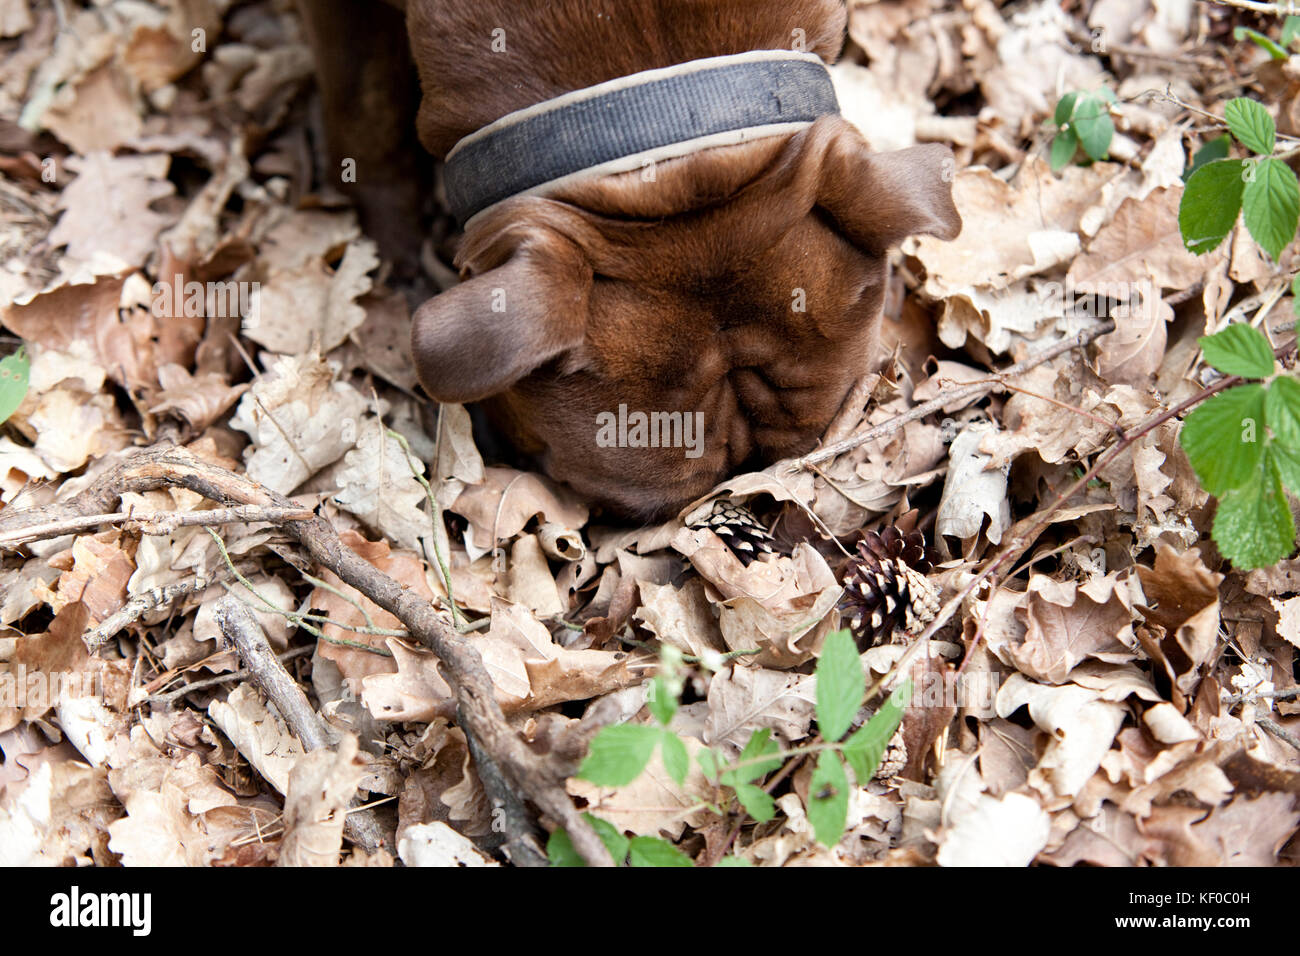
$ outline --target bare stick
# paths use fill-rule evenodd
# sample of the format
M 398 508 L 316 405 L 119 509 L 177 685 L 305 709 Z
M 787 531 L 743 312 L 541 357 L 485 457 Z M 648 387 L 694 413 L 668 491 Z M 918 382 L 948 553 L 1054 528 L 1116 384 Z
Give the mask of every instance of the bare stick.
M 1003 386 L 1002 378 L 1021 374 L 1067 352 L 1087 345 L 1099 337 L 1113 331 L 1115 327 L 1114 320 L 1106 320 L 1093 328 L 1079 333 L 997 373 L 991 379 L 945 391 L 937 397 L 885 422 L 789 462 L 786 467 L 791 471 L 802 470 L 829 460 L 864 444 L 891 435 L 910 422 L 920 420 L 950 405 L 976 398 Z
M 563 768 L 533 752 L 506 720 L 497 701 L 493 681 L 473 643 L 455 631 L 433 606 L 369 563 L 344 544 L 331 524 L 319 515 L 309 519 L 285 522 L 284 529 L 301 543 L 312 559 L 401 620 L 411 635 L 435 653 L 442 662 L 456 691 L 458 724 L 478 741 L 499 767 L 508 784 L 569 833 L 576 851 L 591 865 L 614 866 L 614 861 L 590 824 L 581 815 L 563 788 Z M 143 450 L 107 470 L 85 490 L 67 500 L 29 509 L 0 511 L 0 534 L 75 516 L 102 513 L 114 508 L 124 491 L 144 492 L 172 486 L 184 487 L 224 505 L 294 506 L 289 499 L 247 478 L 200 460 L 184 449 L 165 445 Z
M 82 636 L 90 653 L 94 654 L 116 634 L 132 624 L 145 614 L 159 607 L 164 607 L 181 597 L 204 590 L 212 585 L 221 583 L 239 572 L 231 566 L 221 568 L 209 575 L 201 575 L 165 586 L 154 588 L 136 595 L 94 629 Z
M 0 547 L 14 547 L 34 541 L 97 528 L 106 524 L 138 523 L 141 533 L 149 535 L 166 535 L 183 526 L 209 526 L 226 524 L 263 522 L 278 523 L 288 520 L 300 520 L 310 517 L 313 512 L 309 509 L 298 506 L 292 508 L 240 506 L 236 507 L 186 513 L 165 511 L 143 512 L 120 512 L 81 516 L 21 530 L 0 536 Z
M 253 676 L 251 669 L 243 668 L 236 671 L 218 675 L 214 677 L 190 683 L 168 692 L 153 694 L 141 699 L 138 703 L 150 703 L 169 704 L 195 691 L 208 689 Z M 302 646 L 279 655 L 277 659 L 282 663 L 314 652 L 316 648 L 312 646 Z
M 1300 740 L 1272 719 L 1258 714 L 1255 719 L 1257 724 L 1272 735 L 1286 743 L 1294 749 L 1300 752 Z
M 1300 3 L 1288 2 L 1281 2 L 1281 0 L 1210 0 L 1216 4 L 1259 13 L 1283 16 L 1300 15 Z
M 334 734 L 312 706 L 301 689 L 277 658 L 260 626 L 247 606 L 229 594 L 219 600 L 215 609 L 215 618 L 226 640 L 234 646 L 255 682 L 279 711 L 289 728 L 307 751 L 334 748 Z M 372 853 L 383 847 L 388 841 L 378 820 L 369 809 L 348 813 L 344 830 L 353 843 Z M 352 804 L 361 802 L 355 796 Z

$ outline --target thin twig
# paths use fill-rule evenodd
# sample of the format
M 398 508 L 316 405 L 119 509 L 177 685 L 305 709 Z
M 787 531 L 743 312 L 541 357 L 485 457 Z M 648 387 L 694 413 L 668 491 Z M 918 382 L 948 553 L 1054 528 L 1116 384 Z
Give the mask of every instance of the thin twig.
M 241 572 L 232 564 L 209 574 L 203 574 L 165 586 L 153 588 L 132 597 L 120 608 L 95 628 L 84 635 L 83 641 L 92 655 L 96 652 L 116 634 L 156 608 L 168 606 L 178 598 L 202 591 L 215 584 L 219 584 Z
M 569 834 L 576 850 L 589 865 L 614 866 L 610 853 L 563 788 L 563 769 L 556 761 L 534 752 L 506 719 L 495 696 L 495 685 L 474 643 L 457 633 L 431 604 L 365 560 L 342 541 L 334 526 L 318 514 L 307 520 L 286 522 L 283 528 L 303 546 L 310 558 L 400 620 L 412 637 L 438 656 L 456 693 L 458 726 L 478 739 L 484 751 L 497 763 L 507 783 Z M 116 507 L 124 492 L 141 492 L 182 486 L 222 505 L 245 504 L 292 507 L 294 502 L 250 479 L 200 459 L 184 449 L 166 444 L 142 450 L 101 474 L 89 487 L 68 499 L 33 508 L 0 512 L 0 534 L 71 517 L 104 512 Z
M 1295 750 L 1300 751 L 1300 740 L 1276 722 L 1267 716 L 1257 715 L 1255 719 L 1256 723 L 1267 732 L 1291 746 Z
M 215 611 L 216 621 L 227 641 L 234 647 L 256 683 L 275 706 L 289 728 L 307 751 L 334 749 L 336 736 L 311 704 L 302 690 L 275 655 L 260 625 L 248 607 L 232 595 L 226 595 L 218 601 Z M 347 814 L 344 830 L 351 841 L 371 854 L 390 842 L 376 816 L 369 809 Z M 356 806 L 362 802 L 354 795 L 351 805 Z
M 138 703 L 169 704 L 195 691 L 208 689 L 253 676 L 252 671 L 246 668 L 187 684 L 174 690 L 163 693 L 153 694 L 141 699 Z M 279 655 L 277 659 L 283 663 L 311 653 L 317 649 L 313 646 L 309 645 L 296 648 Z
M 236 507 L 186 513 L 167 511 L 137 512 L 132 511 L 80 516 L 0 536 L 0 547 L 12 548 L 35 541 L 98 528 L 105 524 L 138 523 L 140 532 L 147 535 L 167 535 L 184 526 L 210 526 L 237 523 L 253 523 L 258 522 L 279 523 L 289 520 L 301 520 L 311 516 L 313 510 L 299 506 L 287 508 L 266 508 L 251 506 Z
M 972 384 L 945 391 L 937 397 L 885 422 L 843 440 L 833 443 L 786 464 L 789 471 L 798 471 L 834 458 L 861 445 L 890 435 L 910 422 L 920 420 L 950 405 L 961 403 L 981 396 L 1002 386 L 1004 378 L 1021 374 L 1074 349 L 1086 346 L 1099 337 L 1115 330 L 1114 320 L 1105 320 L 1095 327 L 1079 333 L 997 373 L 991 378 Z
M 1280 16 L 1300 15 L 1300 3 L 1290 2 L 1281 2 L 1281 0 L 1211 0 L 1209 1 L 1221 6 L 1226 6 L 1249 11 Z

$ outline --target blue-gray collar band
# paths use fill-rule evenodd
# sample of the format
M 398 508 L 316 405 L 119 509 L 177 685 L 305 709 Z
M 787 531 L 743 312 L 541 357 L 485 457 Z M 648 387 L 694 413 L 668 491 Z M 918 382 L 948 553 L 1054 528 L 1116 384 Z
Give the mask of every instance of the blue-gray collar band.
M 830 75 L 822 59 L 812 54 L 773 49 L 692 61 L 623 77 L 570 93 L 509 114 L 459 141 L 445 159 L 444 182 L 451 210 L 461 224 L 507 198 L 551 192 L 578 178 L 624 172 L 705 149 L 799 131 L 820 117 L 840 111 Z

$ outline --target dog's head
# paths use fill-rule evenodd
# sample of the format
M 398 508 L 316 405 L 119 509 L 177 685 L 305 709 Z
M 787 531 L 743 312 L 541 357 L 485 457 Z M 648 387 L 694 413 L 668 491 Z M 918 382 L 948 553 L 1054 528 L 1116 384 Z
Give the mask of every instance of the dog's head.
M 536 455 L 550 475 L 624 514 L 653 518 L 685 504 L 743 465 L 761 465 L 811 448 L 857 378 L 872 365 L 883 298 L 887 250 L 910 234 L 955 238 L 961 223 L 951 198 L 952 160 L 950 151 L 934 144 L 891 153 L 872 153 L 854 127 L 838 117 L 826 117 L 796 135 L 709 150 L 643 170 L 581 182 L 552 197 L 509 199 L 473 222 L 457 259 L 465 282 L 422 305 L 414 318 L 413 351 L 421 383 L 440 402 L 489 400 L 497 420 L 520 451 Z

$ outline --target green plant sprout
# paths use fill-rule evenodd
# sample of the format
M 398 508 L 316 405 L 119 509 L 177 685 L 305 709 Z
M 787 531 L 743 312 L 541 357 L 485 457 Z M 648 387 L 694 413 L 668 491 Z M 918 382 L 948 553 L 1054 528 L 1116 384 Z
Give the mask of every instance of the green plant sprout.
M 1103 87 L 1095 92 L 1071 92 L 1062 97 L 1055 110 L 1054 121 L 1058 131 L 1051 144 L 1050 163 L 1053 171 L 1059 171 L 1073 161 L 1081 148 L 1088 161 L 1099 161 L 1107 158 L 1115 130 L 1109 107 L 1116 101 L 1114 93 L 1107 88 Z
M 1295 174 L 1285 161 L 1294 151 L 1273 156 L 1277 138 L 1275 122 L 1262 104 L 1243 96 L 1227 102 L 1224 115 L 1232 137 L 1255 155 L 1245 159 L 1227 159 L 1228 142 L 1214 139 L 1197 153 L 1188 174 L 1179 212 L 1179 227 L 1186 249 L 1200 256 L 1217 248 L 1234 227 L 1240 212 L 1253 239 L 1276 261 L 1295 236 L 1300 216 L 1300 185 Z
M 1207 400 L 1187 416 L 1179 439 L 1204 489 L 1219 499 L 1211 535 L 1220 552 L 1241 569 L 1269 566 L 1288 556 L 1296 547 L 1296 530 L 1285 489 L 1300 493 L 1300 380 L 1278 373 L 1273 350 L 1263 333 L 1249 325 L 1235 324 L 1213 335 L 1199 339 L 1207 362 L 1222 373 L 1254 381 L 1233 386 Z
M 828 634 L 816 667 L 816 714 L 819 741 L 783 751 L 766 726 L 754 729 L 738 757 L 729 764 L 717 749 L 701 750 L 696 758 L 707 779 L 725 794 L 720 806 L 700 801 L 723 816 L 737 807 L 760 824 L 775 819 L 777 808 L 770 791 L 783 775 L 765 787 L 762 782 L 792 760 L 816 753 L 816 762 L 810 783 L 807 814 L 818 842 L 829 847 L 839 843 L 846 826 L 850 791 L 849 768 L 860 785 L 872 779 L 912 697 L 912 681 L 905 679 L 858 731 L 848 733 L 865 700 L 866 682 L 858 650 L 848 629 Z M 635 781 L 658 749 L 666 772 L 680 785 L 685 782 L 690 765 L 685 742 L 668 727 L 676 713 L 683 685 L 681 652 L 665 645 L 646 705 L 656 723 L 607 726 L 594 736 L 576 777 L 600 786 L 619 787 Z M 616 861 L 633 866 L 693 866 L 691 860 L 669 842 L 658 837 L 640 836 L 629 839 L 610 823 L 588 813 L 587 818 Z M 565 830 L 557 829 L 548 840 L 547 851 L 553 866 L 584 866 Z M 746 866 L 749 862 L 730 855 L 717 864 L 721 866 Z

